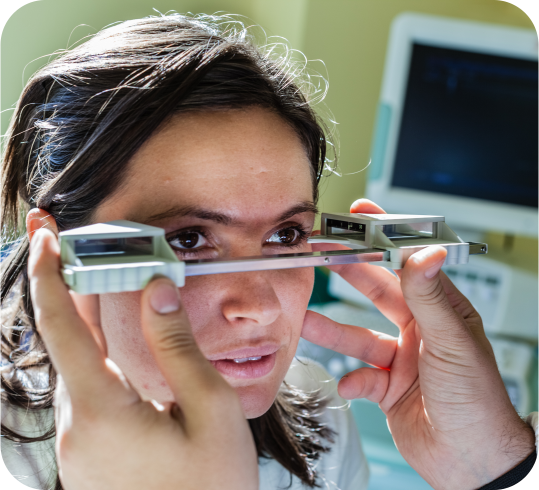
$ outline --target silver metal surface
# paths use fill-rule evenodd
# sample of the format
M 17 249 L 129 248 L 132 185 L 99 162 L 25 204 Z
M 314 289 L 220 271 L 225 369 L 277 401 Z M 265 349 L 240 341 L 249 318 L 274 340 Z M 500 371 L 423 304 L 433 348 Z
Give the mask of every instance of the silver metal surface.
M 192 276 L 225 273 L 283 269 L 306 267 L 338 265 L 343 264 L 381 262 L 386 261 L 388 252 L 377 249 L 364 249 L 360 251 L 355 250 L 316 252 L 246 257 L 230 259 L 209 259 L 185 261 L 185 276 Z
M 473 242 L 469 242 L 469 255 L 487 254 L 488 252 L 488 245 L 485 243 Z
M 389 261 L 389 251 L 377 249 L 363 249 L 361 250 L 353 250 L 299 253 L 262 256 L 242 257 L 231 259 L 213 259 L 191 260 L 186 261 L 185 276 L 193 276 L 226 273 L 284 269 L 359 263 L 372 263 Z M 470 254 L 486 254 L 488 249 L 486 244 L 470 242 Z

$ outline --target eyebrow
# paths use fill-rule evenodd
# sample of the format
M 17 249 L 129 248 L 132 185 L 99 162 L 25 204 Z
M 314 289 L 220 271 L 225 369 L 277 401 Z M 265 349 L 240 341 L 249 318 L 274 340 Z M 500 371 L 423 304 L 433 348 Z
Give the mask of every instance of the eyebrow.
M 241 221 L 230 215 L 203 208 L 198 206 L 175 206 L 163 212 L 151 215 L 145 218 L 143 222 L 148 223 L 169 218 L 188 217 L 193 217 L 205 220 L 212 221 L 216 223 L 230 226 L 235 225 L 240 225 Z M 303 201 L 290 208 L 277 217 L 276 222 L 280 222 L 285 221 L 298 214 L 307 212 L 311 213 L 318 214 L 318 209 L 314 203 L 310 201 Z

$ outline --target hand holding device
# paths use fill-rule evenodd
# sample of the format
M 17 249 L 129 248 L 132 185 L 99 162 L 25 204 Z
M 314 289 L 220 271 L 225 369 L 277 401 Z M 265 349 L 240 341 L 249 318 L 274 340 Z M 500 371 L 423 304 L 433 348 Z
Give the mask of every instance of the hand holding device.
M 351 213 L 364 213 L 363 217 L 351 215 L 326 215 L 326 236 L 315 238 L 312 253 L 179 262 L 156 237 L 163 235 L 162 229 L 142 230 L 145 225 L 113 222 L 61 233 L 63 276 L 72 289 L 84 293 L 137 289 L 161 267 L 170 265 L 169 275 L 177 269 L 176 286 L 183 285 L 183 276 L 321 265 L 328 265 L 373 300 L 376 306 L 402 330 L 399 340 L 363 329 L 342 325 L 310 312 L 306 315 L 303 336 L 308 340 L 361 359 L 382 369 L 361 368 L 340 381 L 340 394 L 346 398 L 366 397 L 379 403 L 386 414 L 397 445 L 402 454 L 419 473 L 436 488 L 477 488 L 501 475 L 522 461 L 533 449 L 533 435 L 511 406 L 478 314 L 443 274 L 438 273 L 449 252 L 452 263 L 466 263 L 468 253 L 486 253 L 485 244 L 469 244 L 452 235 L 441 217 L 397 216 L 378 219 L 375 214 L 384 212 L 371 202 L 361 202 L 351 208 Z M 402 282 L 384 267 L 371 267 L 370 263 L 401 269 Z M 121 227 L 125 229 L 101 230 L 103 226 Z M 511 451 L 504 449 L 510 440 L 514 445 Z M 341 241 L 358 249 L 346 250 Z M 444 246 L 424 248 L 431 243 L 439 243 Z
M 142 322 L 145 338 L 177 401 L 164 407 L 156 403 L 142 400 L 115 365 L 106 358 L 104 339 L 88 313 L 89 296 L 74 301 L 62 279 L 58 243 L 50 230 L 40 230 L 32 237 L 29 264 L 32 297 L 37 325 L 59 377 L 55 401 L 57 434 L 56 449 L 61 481 L 66 490 L 143 488 L 148 490 L 165 488 L 253 490 L 258 488 L 258 466 L 254 443 L 237 395 L 201 353 L 194 340 L 186 314 L 181 305 L 176 285 L 166 278 L 153 279 L 142 294 Z
M 422 250 L 411 256 L 397 277 L 387 270 L 365 264 L 340 265 L 331 268 L 368 297 L 401 331 L 398 339 L 362 328 L 339 324 L 313 312 L 307 312 L 302 335 L 308 341 L 360 359 L 378 368 L 361 368 L 346 375 L 339 383 L 339 394 L 348 399 L 365 398 L 378 403 L 388 418 L 388 424 L 398 449 L 413 468 L 436 489 L 474 489 L 494 480 L 522 462 L 534 449 L 534 435 L 532 429 L 519 418 L 510 401 L 497 368 L 493 352 L 483 329 L 481 319 L 472 306 L 440 269 L 448 252 L 442 247 L 434 246 Z M 351 212 L 383 213 L 382 209 L 370 201 L 360 200 L 352 205 Z M 327 249 L 327 245 L 313 245 L 313 249 Z M 343 245 L 334 245 L 332 249 L 340 249 Z

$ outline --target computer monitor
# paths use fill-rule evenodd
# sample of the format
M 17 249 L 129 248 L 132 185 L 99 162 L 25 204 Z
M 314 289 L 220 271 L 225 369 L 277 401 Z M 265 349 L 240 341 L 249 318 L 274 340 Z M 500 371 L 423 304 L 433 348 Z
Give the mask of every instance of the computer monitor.
M 391 212 L 444 215 L 452 226 L 482 231 L 497 231 L 502 233 L 538 236 L 538 39 L 535 31 L 417 14 L 406 13 L 396 18 L 392 25 L 373 143 L 367 196 Z

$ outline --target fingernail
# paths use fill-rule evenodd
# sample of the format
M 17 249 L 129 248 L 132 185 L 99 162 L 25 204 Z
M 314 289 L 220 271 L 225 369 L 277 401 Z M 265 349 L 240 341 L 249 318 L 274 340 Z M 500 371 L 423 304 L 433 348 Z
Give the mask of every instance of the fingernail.
M 160 279 L 153 287 L 150 299 L 150 304 L 155 311 L 160 314 L 165 314 L 177 311 L 180 307 L 180 302 L 178 289 L 173 285 Z
M 445 260 L 441 260 L 436 264 L 427 269 L 426 269 L 424 274 L 426 278 L 430 279 L 434 277 L 440 270 Z

